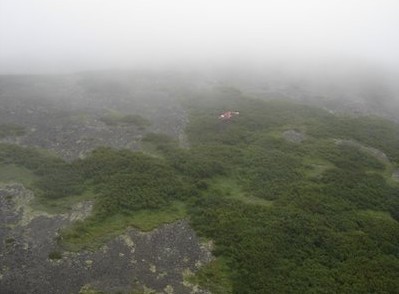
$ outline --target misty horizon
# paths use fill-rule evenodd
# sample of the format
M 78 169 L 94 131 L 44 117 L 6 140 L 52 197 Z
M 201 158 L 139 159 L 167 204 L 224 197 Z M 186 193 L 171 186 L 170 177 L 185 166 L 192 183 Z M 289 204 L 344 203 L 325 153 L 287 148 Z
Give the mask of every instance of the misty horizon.
M 179 0 L 165 1 L 95 1 L 91 0 L 58 2 L 47 0 L 0 0 L 0 74 L 69 73 L 79 71 L 113 69 L 169 69 L 188 70 L 192 69 L 209 70 L 233 67 L 239 68 L 274 69 L 293 71 L 319 71 L 328 69 L 332 71 L 359 71 L 366 69 L 398 72 L 399 64 L 399 18 L 399 4 L 395 1 L 317 1 L 313 0 L 297 1 L 185 1 Z

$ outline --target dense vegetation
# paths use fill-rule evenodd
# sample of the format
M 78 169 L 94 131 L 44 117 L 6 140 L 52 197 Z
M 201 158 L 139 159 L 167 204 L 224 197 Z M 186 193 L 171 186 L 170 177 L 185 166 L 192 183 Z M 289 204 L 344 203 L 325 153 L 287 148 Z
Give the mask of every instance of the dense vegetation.
M 175 141 L 163 135 L 149 134 L 143 140 L 153 155 L 100 148 L 85 159 L 67 163 L 37 151 L 9 145 L 0 145 L 0 163 L 5 164 L 16 164 L 32 170 L 37 177 L 34 187 L 42 199 L 66 198 L 91 191 L 96 198 L 96 204 L 92 216 L 63 232 L 63 240 L 65 244 L 82 240 L 89 244 L 100 227 L 104 228 L 117 216 L 123 215 L 128 217 L 139 211 L 161 211 L 178 203 L 184 203 L 194 227 L 201 236 L 214 240 L 216 260 L 199 272 L 195 280 L 216 293 L 395 293 L 399 287 L 399 187 L 389 179 L 392 171 L 399 162 L 399 133 L 397 125 L 380 119 L 364 117 L 356 118 L 336 116 L 316 108 L 279 101 L 264 102 L 242 97 L 236 92 L 215 99 L 197 99 L 186 104 L 191 116 L 187 132 L 191 145 L 191 149 L 180 149 Z M 333 139 L 350 139 L 385 152 L 390 161 L 384 161 L 356 146 L 339 144 Z M 305 139 L 300 143 L 292 142 L 282 135 L 285 130 L 295 130 L 303 134 Z M 228 121 L 217 120 L 219 111 L 240 110 L 240 115 Z
M 216 241 L 216 254 L 227 260 L 232 274 L 233 293 L 308 293 L 361 293 L 380 292 L 393 293 L 399 288 L 399 216 L 399 188 L 387 181 L 392 165 L 386 163 L 356 147 L 336 144 L 334 138 L 354 139 L 365 145 L 379 148 L 387 155 L 393 165 L 398 163 L 399 136 L 398 125 L 375 118 L 361 118 L 339 117 L 313 108 L 277 101 L 265 103 L 243 98 L 217 101 L 221 104 L 201 102 L 191 106 L 195 111 L 188 133 L 194 146 L 192 152 L 199 149 L 206 149 L 202 153 L 223 165 L 225 178 L 234 179 L 240 188 L 232 191 L 220 188 L 220 184 L 211 186 L 195 203 L 190 211 L 195 228 L 205 236 Z M 307 138 L 300 144 L 287 141 L 280 135 L 289 128 L 305 133 Z M 228 122 L 216 121 L 217 112 L 225 109 L 240 109 L 240 116 Z M 271 206 L 255 205 L 242 200 L 251 196 L 273 201 Z M 238 193 L 242 197 L 231 197 Z

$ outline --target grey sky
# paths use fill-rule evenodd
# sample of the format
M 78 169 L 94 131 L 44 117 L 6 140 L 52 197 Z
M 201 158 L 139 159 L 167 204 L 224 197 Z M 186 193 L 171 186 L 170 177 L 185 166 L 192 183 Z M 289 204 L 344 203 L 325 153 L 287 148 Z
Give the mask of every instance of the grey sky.
M 399 66 L 399 0 L 265 0 L 261 1 L 187 0 L 0 0 L 0 73 L 21 72 L 49 72 L 144 66 L 167 66 L 204 65 L 238 63 L 282 63 L 289 64 L 326 63 L 345 60 L 394 68 Z

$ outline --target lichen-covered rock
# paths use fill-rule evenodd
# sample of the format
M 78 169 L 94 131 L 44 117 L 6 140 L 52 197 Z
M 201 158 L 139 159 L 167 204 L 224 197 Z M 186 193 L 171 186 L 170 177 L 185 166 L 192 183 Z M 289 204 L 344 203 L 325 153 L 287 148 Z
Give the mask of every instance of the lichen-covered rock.
M 71 213 L 50 215 L 36 212 L 29 205 L 34 196 L 32 192 L 26 189 L 19 184 L 0 185 L 0 293 L 80 293 L 89 293 L 90 288 L 110 292 L 128 293 L 134 290 L 152 289 L 157 293 L 189 293 L 193 290 L 184 284 L 183 269 L 187 269 L 193 272 L 197 270 L 198 264 L 205 264 L 213 258 L 207 246 L 202 245 L 199 239 L 186 220 L 164 225 L 148 233 L 144 233 L 134 229 L 129 229 L 122 235 L 113 239 L 95 252 L 82 251 L 77 253 L 67 252 L 60 253 L 56 240 L 58 230 L 74 221 L 88 216 L 91 210 L 91 203 L 76 204 Z M 206 293 L 200 291 L 196 293 Z

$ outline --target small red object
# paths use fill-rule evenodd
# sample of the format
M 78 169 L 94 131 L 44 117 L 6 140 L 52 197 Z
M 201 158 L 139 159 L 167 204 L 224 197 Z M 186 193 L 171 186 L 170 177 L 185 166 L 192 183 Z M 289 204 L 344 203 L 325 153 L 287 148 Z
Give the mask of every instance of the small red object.
M 224 112 L 219 115 L 219 119 L 222 120 L 227 120 L 231 119 L 234 115 L 239 115 L 239 112 L 235 111 L 226 111 L 228 112 Z

